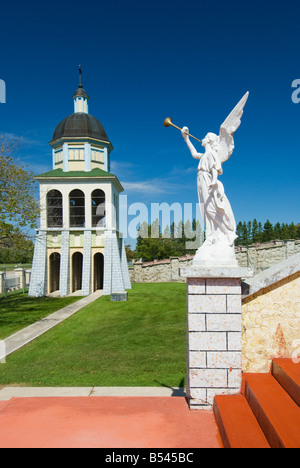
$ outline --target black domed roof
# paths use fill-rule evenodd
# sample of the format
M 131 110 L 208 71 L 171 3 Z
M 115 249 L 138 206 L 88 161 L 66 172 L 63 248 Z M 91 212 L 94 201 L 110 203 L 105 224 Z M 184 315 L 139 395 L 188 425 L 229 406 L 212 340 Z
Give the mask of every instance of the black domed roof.
M 82 137 L 89 137 L 91 138 L 109 142 L 108 137 L 101 123 L 93 116 L 89 114 L 81 112 L 77 112 L 62 120 L 57 126 L 55 130 L 53 135 L 52 142 L 63 138 Z

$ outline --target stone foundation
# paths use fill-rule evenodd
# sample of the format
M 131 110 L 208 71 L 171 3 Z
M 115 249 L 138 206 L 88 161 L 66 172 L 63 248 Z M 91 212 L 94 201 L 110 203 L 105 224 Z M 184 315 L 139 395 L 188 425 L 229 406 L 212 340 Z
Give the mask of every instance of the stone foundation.
M 191 409 L 211 409 L 215 394 L 238 394 L 241 387 L 242 365 L 242 353 L 241 278 L 252 276 L 252 272 L 246 268 L 200 268 L 193 267 L 180 270 L 180 276 L 187 279 L 187 395 Z

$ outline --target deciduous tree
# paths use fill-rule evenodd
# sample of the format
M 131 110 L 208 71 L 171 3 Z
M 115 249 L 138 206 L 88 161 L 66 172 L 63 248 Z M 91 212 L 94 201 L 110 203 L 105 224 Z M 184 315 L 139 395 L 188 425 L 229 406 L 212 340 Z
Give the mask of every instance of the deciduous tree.
M 30 230 L 36 227 L 38 212 L 38 203 L 35 192 L 35 181 L 32 172 L 28 171 L 24 166 L 20 165 L 15 162 L 14 153 L 18 143 L 9 141 L 0 136 L 0 246 L 4 247 L 8 243 L 10 244 L 21 240 L 24 236 L 20 236 L 20 231 Z

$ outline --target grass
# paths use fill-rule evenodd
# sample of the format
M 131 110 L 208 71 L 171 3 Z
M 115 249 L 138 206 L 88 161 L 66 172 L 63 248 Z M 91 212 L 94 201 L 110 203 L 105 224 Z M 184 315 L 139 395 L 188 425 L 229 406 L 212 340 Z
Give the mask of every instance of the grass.
M 32 268 L 32 264 L 31 263 L 23 264 L 13 263 L 11 264 L 0 264 L 0 271 L 3 271 L 4 267 L 5 268 L 8 270 L 13 270 L 17 268 L 23 268 L 28 269 Z
M 33 323 L 44 318 L 54 312 L 80 299 L 79 297 L 59 298 L 52 298 L 48 297 L 38 298 L 34 298 L 28 297 L 28 294 L 23 295 L 21 290 L 13 293 L 9 293 L 5 300 L 4 294 L 0 296 L 0 339 L 3 339 Z
M 161 284 L 134 284 L 129 294 L 129 302 L 111 302 L 109 297 L 103 297 L 84 308 L 31 343 L 7 357 L 6 364 L 0 364 L 0 385 L 59 386 L 164 386 L 176 387 L 184 385 L 186 349 L 186 292 L 184 284 L 170 283 Z

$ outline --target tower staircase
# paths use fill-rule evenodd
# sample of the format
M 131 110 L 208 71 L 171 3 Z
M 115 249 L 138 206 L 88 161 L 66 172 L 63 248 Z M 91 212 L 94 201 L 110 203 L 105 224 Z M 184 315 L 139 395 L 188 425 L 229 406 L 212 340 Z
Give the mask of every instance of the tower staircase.
M 267 374 L 244 374 L 242 393 L 235 395 L 220 395 L 215 397 L 214 404 L 214 412 L 222 439 L 225 448 L 300 448 L 300 364 L 295 363 L 290 359 L 279 358 L 272 361 L 271 372 Z

